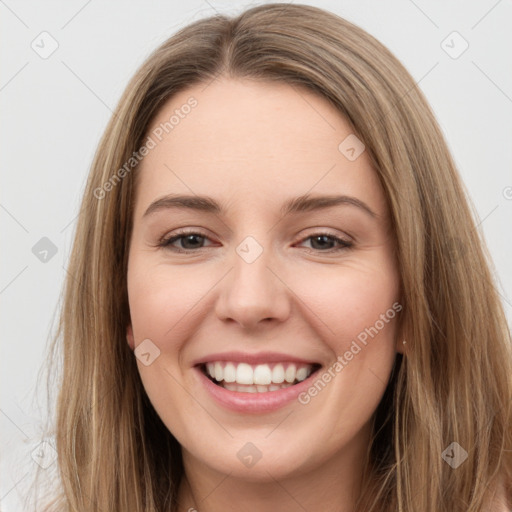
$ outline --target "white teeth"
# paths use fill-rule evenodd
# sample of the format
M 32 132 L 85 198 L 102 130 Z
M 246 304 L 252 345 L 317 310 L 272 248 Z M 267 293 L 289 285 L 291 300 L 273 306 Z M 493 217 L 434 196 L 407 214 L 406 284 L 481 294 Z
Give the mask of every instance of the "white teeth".
M 290 364 L 292 365 L 289 365 L 285 372 L 285 378 L 286 382 L 291 383 L 295 380 L 296 372 L 296 368 L 294 364 Z
M 223 375 L 225 383 L 231 383 L 236 381 L 236 368 L 234 364 L 232 363 L 227 363 L 225 367 L 224 368 L 224 375 Z
M 282 364 L 279 363 L 273 368 L 272 373 L 272 382 L 278 384 L 284 382 L 285 376 L 284 368 Z
M 293 385 L 288 383 L 278 385 L 272 384 L 268 386 L 262 385 L 239 385 L 235 383 L 226 383 L 222 382 L 221 386 L 230 391 L 255 393 L 254 392 L 260 393 L 276 391 L 288 387 Z
M 248 364 L 244 363 L 240 363 L 237 367 L 236 372 L 236 382 L 240 384 L 244 384 L 253 385 L 253 371 L 252 367 Z
M 222 365 L 218 362 L 216 362 L 215 365 L 214 371 L 215 375 L 214 376 L 217 381 L 219 381 L 223 380 L 223 370 Z
M 300 368 L 296 371 L 296 379 L 300 382 L 306 379 L 308 375 L 308 369 L 304 367 Z
M 215 361 L 206 363 L 206 370 L 207 374 L 218 382 L 222 382 L 226 389 L 231 389 L 236 391 L 236 385 L 242 385 L 243 391 L 254 392 L 258 391 L 262 392 L 276 390 L 288 385 L 305 380 L 312 372 L 312 365 L 304 364 L 297 365 L 293 363 L 264 364 L 252 365 L 245 363 Z
M 254 371 L 253 379 L 255 384 L 264 385 L 269 385 L 272 381 L 272 372 L 268 365 L 257 365 Z

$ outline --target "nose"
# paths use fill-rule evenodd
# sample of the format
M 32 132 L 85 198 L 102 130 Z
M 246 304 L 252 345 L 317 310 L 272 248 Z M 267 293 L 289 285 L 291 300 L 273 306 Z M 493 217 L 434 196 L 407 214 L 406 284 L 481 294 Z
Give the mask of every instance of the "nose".
M 262 253 L 253 261 L 246 259 L 239 254 L 235 252 L 233 259 L 233 268 L 221 282 L 221 291 L 216 303 L 216 315 L 223 321 L 234 321 L 247 330 L 253 330 L 272 320 L 283 322 L 289 316 L 290 308 L 290 291 L 273 260 L 270 249 L 264 248 Z

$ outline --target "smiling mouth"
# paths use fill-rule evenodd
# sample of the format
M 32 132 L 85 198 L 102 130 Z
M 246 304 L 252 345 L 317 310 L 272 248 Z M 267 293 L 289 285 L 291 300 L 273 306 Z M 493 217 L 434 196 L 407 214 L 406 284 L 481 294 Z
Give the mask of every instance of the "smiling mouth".
M 207 378 L 218 386 L 231 391 L 246 393 L 260 393 L 271 392 L 293 386 L 305 380 L 318 371 L 321 367 L 319 363 L 310 364 L 280 363 L 252 365 L 245 363 L 218 361 L 198 365 L 199 369 Z

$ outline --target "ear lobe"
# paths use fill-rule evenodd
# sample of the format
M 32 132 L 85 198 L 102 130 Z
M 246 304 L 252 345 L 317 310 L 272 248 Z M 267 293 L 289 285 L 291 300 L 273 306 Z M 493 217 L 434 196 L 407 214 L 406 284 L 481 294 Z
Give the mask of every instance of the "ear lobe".
M 407 341 L 408 337 L 408 330 L 403 323 L 404 319 L 399 317 L 399 321 L 397 326 L 395 336 L 396 334 L 395 349 L 400 354 L 404 355 L 407 353 L 408 345 Z M 402 309 L 399 310 L 402 311 Z
M 135 350 L 135 346 L 134 339 L 132 326 L 130 323 L 127 327 L 126 336 L 128 344 L 133 352 L 134 348 Z
M 399 353 L 403 355 L 407 352 L 407 336 L 405 332 L 404 331 L 403 326 L 399 326 L 396 333 L 395 350 Z

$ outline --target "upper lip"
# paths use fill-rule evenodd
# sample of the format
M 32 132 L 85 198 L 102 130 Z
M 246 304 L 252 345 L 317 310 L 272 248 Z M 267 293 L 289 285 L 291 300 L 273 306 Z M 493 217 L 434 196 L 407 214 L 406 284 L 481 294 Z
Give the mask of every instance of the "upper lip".
M 194 366 L 201 365 L 210 362 L 223 361 L 227 361 L 252 364 L 262 364 L 276 362 L 290 362 L 313 365 L 316 364 L 321 364 L 314 360 L 310 360 L 287 354 L 275 352 L 244 353 L 239 351 L 229 351 L 231 352 L 226 352 L 210 354 L 195 360 L 192 364 Z

